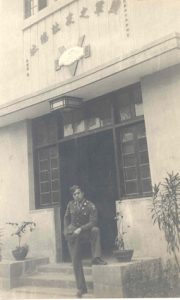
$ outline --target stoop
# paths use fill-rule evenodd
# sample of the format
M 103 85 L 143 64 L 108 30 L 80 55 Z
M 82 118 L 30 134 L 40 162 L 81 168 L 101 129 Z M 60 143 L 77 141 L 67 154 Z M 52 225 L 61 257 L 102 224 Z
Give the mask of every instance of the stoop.
M 41 265 L 48 264 L 49 262 L 49 258 L 45 257 L 41 257 L 39 258 L 28 258 L 22 261 L 4 261 L 0 262 L 0 289 L 8 290 L 15 287 L 19 286 L 23 277 L 28 274 L 30 274 L 36 271 L 37 267 Z
M 145 258 L 141 259 L 134 259 L 130 262 L 123 263 L 117 262 L 102 266 L 93 266 L 92 269 L 93 279 L 94 293 L 94 297 L 101 298 L 136 298 L 153 297 L 157 297 L 160 293 L 162 267 L 160 258 Z

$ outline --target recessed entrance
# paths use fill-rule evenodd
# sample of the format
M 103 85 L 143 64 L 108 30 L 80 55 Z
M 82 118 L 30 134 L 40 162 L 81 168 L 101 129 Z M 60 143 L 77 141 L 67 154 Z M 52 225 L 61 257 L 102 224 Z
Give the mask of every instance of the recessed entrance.
M 140 85 L 136 84 L 97 99 L 93 99 L 84 103 L 81 108 L 67 112 L 55 111 L 51 114 L 36 119 L 33 124 L 33 134 L 36 198 L 36 208 L 43 208 L 60 206 L 61 216 L 61 224 L 63 224 L 64 213 L 68 202 L 71 198 L 69 191 L 69 187 L 75 184 L 80 185 L 84 191 L 87 198 L 96 204 L 99 214 L 99 226 L 101 230 L 102 242 L 102 248 L 104 253 L 110 253 L 114 245 L 114 241 L 116 234 L 116 223 L 114 219 L 115 213 L 115 201 L 118 199 L 127 199 L 151 196 L 152 193 L 145 125 L 143 113 L 143 105 Z M 59 229 L 58 225 L 57 232 L 62 236 L 61 245 L 63 249 L 61 258 L 67 259 L 67 248 L 63 234 L 63 226 Z
M 62 197 L 62 214 L 63 216 L 68 202 L 71 198 L 69 191 L 69 187 L 74 184 L 81 186 L 85 193 L 86 198 L 93 202 L 97 207 L 99 219 L 99 225 L 101 232 L 101 237 L 102 249 L 104 254 L 110 253 L 113 247 L 116 234 L 116 223 L 114 219 L 115 215 L 115 200 L 118 198 L 117 193 L 115 167 L 114 150 L 112 133 L 111 129 L 106 131 L 97 133 L 83 137 L 79 137 L 60 144 L 60 160 L 62 179 L 61 177 Z M 67 259 L 65 253 L 67 253 L 66 245 L 64 245 L 64 258 Z

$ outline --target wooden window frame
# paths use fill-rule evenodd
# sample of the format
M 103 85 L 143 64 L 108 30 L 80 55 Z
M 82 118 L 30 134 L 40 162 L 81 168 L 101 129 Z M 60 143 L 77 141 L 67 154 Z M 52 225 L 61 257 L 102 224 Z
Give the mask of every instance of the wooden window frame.
M 43 1 L 41 0 L 24 0 L 24 19 L 27 19 L 32 16 L 36 14 L 37 12 L 42 10 L 48 6 L 48 0 L 42 0 L 46 3 L 45 4 L 43 7 L 39 7 L 41 6 L 40 1 Z
M 104 131 L 111 130 L 113 135 L 113 143 L 115 159 L 116 173 L 117 188 L 118 194 L 118 198 L 120 199 L 133 198 L 124 196 L 125 195 L 124 184 L 122 181 L 122 170 L 123 166 L 122 161 L 122 156 L 118 140 L 117 139 L 117 131 L 121 132 L 121 129 L 125 128 L 129 126 L 135 126 L 139 123 L 144 122 L 144 115 L 138 116 L 135 115 L 135 110 L 133 114 L 134 118 L 126 120 L 122 122 L 117 122 L 115 104 L 117 100 L 118 95 L 126 89 L 130 89 L 130 94 L 132 94 L 132 90 L 136 85 L 140 89 L 139 83 L 134 85 L 129 86 L 119 91 L 114 92 L 104 96 L 105 100 L 109 97 L 114 98 L 110 100 L 111 104 L 111 118 L 112 122 L 109 125 L 102 127 L 90 130 L 64 137 L 62 137 L 60 126 L 62 127 L 62 123 L 59 125 L 57 124 L 59 132 L 58 139 L 53 142 L 47 143 L 43 145 L 36 145 L 35 142 L 33 146 L 34 150 L 34 156 L 35 158 L 39 150 L 48 147 L 54 146 L 59 147 L 60 144 L 65 142 L 69 140 L 73 140 L 74 139 Z M 43 208 L 38 201 L 38 196 L 39 192 L 36 187 L 36 202 L 38 208 Z M 36 175 L 35 180 L 38 180 L 37 167 L 35 173 Z M 139 194 L 135 198 L 145 197 Z M 56 112 L 59 116 L 60 116 L 60 112 Z M 49 207 L 53 206 L 50 202 Z M 59 182 L 59 191 L 61 187 Z M 35 181 L 35 185 L 37 188 L 37 184 Z M 42 117 L 44 118 L 48 116 L 47 115 Z M 33 163 L 36 164 L 37 160 Z M 100 100 L 101 97 L 97 98 Z M 151 195 L 147 195 L 147 197 L 149 196 Z M 91 102 L 95 101 L 96 99 Z M 148 149 L 147 152 L 148 154 Z

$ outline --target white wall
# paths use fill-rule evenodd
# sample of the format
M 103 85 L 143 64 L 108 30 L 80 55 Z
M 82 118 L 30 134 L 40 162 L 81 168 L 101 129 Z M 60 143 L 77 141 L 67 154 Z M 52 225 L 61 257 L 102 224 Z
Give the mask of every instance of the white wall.
M 167 172 L 180 172 L 180 88 L 180 66 L 178 65 L 148 76 L 141 80 L 142 93 L 144 108 L 144 113 L 146 129 L 150 166 L 152 180 L 152 184 L 158 183 L 160 181 L 167 175 Z M 137 199 L 121 201 L 117 203 L 117 210 L 123 214 L 125 230 L 127 229 L 127 233 L 125 236 L 125 241 L 129 247 L 134 249 L 134 255 L 139 257 L 150 256 L 156 256 L 166 258 L 169 256 L 167 250 L 167 245 L 165 240 L 164 233 L 160 231 L 157 224 L 153 225 L 151 217 L 152 199 L 148 198 L 146 199 Z
M 117 210 L 123 215 L 124 231 L 127 232 L 124 236 L 125 245 L 126 249 L 134 249 L 134 257 L 142 258 L 149 257 L 163 257 L 165 260 L 167 256 L 168 258 L 167 247 L 163 233 L 159 231 L 158 226 L 154 226 L 151 218 L 152 198 L 144 198 L 140 199 L 126 200 L 117 202 Z
M 28 154 L 33 150 L 29 148 L 27 136 L 28 130 L 28 122 L 24 121 L 24 122 L 17 123 L 7 127 L 0 129 L 0 171 L 1 169 L 0 178 L 0 201 L 1 205 L 0 216 L 0 227 L 4 228 L 3 241 L 4 244 L 3 249 L 3 258 L 12 259 L 11 250 L 16 246 L 18 241 L 16 236 L 11 236 L 12 231 L 12 227 L 5 223 L 8 222 L 35 221 L 37 226 L 36 230 L 31 233 L 25 233 L 22 241 L 23 243 L 27 242 L 30 247 L 29 257 L 36 256 L 46 256 L 50 257 L 51 261 L 55 261 L 56 255 L 55 226 L 54 213 L 54 209 L 32 210 L 34 199 L 34 191 L 29 191 L 33 186 L 31 183 L 32 179 L 32 172 L 29 172 L 29 165 L 28 158 L 33 156 Z
M 67 48 L 71 47 L 77 44 L 79 37 L 84 34 L 86 35 L 85 45 L 91 44 L 91 57 L 80 61 L 77 70 L 77 74 L 81 74 L 97 66 L 108 62 L 115 58 L 126 54 L 132 50 L 138 49 L 144 45 L 175 31 L 180 32 L 180 20 L 179 16 L 180 4 L 180 0 L 133 0 L 121 1 L 121 7 L 117 14 L 108 14 L 113 0 L 106 0 L 103 13 L 98 16 L 94 13 L 96 6 L 96 0 L 87 0 L 71 1 L 72 3 L 61 10 L 58 10 L 46 18 L 46 13 L 49 14 L 49 8 L 41 11 L 39 15 L 45 14 L 44 19 L 33 24 L 33 16 L 29 21 L 32 25 L 23 31 L 23 26 L 27 23 L 23 19 L 23 0 L 0 0 L 1 9 L 0 12 L 0 35 L 1 39 L 0 54 L 0 62 L 1 66 L 0 79 L 0 103 L 6 103 L 20 97 L 72 77 L 67 67 L 58 72 L 54 70 L 54 61 L 59 54 L 59 48 L 63 46 Z M 61 31 L 53 36 L 51 28 L 54 21 L 58 21 L 61 27 Z M 71 10 L 76 23 L 66 27 L 66 17 Z M 40 38 L 43 31 L 48 31 L 49 39 L 46 44 L 41 45 Z M 39 48 L 39 52 L 34 56 L 30 58 L 30 51 L 32 44 L 37 44 Z M 80 18 L 79 16 L 83 6 L 88 8 L 89 18 Z M 29 59 L 30 77 L 26 77 L 26 59 Z M 55 1 L 51 1 L 51 7 L 59 7 L 63 0 Z M 129 29 L 129 37 L 127 37 L 126 30 L 127 26 Z
M 180 172 L 180 113 L 180 79 L 179 74 L 180 70 L 180 66 L 178 65 L 165 70 L 148 76 L 142 79 L 141 83 L 142 87 L 142 92 L 144 107 L 144 112 L 146 129 L 150 164 L 151 174 L 153 183 L 156 183 L 166 176 L 166 173 L 171 171 Z

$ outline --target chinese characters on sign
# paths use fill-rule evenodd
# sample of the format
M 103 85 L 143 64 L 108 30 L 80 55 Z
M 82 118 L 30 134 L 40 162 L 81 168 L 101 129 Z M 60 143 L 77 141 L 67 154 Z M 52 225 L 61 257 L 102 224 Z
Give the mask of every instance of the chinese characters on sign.
M 70 13 L 69 14 L 66 18 L 66 25 L 68 26 L 74 23 L 75 23 L 73 19 L 73 15 L 74 14 Z
M 101 0 L 97 0 L 94 5 L 94 9 L 90 11 L 89 7 L 83 6 L 78 8 L 80 8 L 78 13 L 78 17 L 86 22 L 92 15 L 96 16 L 100 20 L 101 16 L 105 13 L 109 14 L 109 22 L 113 22 L 113 17 L 118 16 L 121 12 L 121 18 L 126 35 L 127 39 L 130 35 L 129 21 L 128 14 L 128 3 L 127 5 L 128 0 L 110 0 L 108 5 L 106 1 Z M 90 56 L 90 45 L 82 47 L 83 43 L 83 40 L 80 40 L 78 46 L 82 48 L 77 51 L 74 46 L 72 50 L 68 52 L 67 51 L 66 56 L 72 54 L 76 56 L 77 54 L 77 59 L 68 67 L 70 71 L 73 76 L 75 75 L 78 63 L 81 58 L 85 58 Z M 52 36 L 59 34 L 63 31 L 62 19 L 59 21 L 54 19 L 51 29 Z M 63 20 L 64 25 L 68 27 L 73 25 L 76 21 L 75 15 L 72 11 L 68 11 L 67 15 L 65 16 L 65 20 Z M 51 36 L 45 31 L 40 34 L 40 41 L 41 45 L 47 43 Z M 33 44 L 30 49 L 30 58 L 37 54 L 38 49 L 37 45 Z M 55 59 L 55 71 L 60 70 L 61 67 L 59 63 L 59 59 Z M 29 76 L 29 61 L 26 60 L 26 75 Z M 59 48 L 60 55 L 66 51 L 65 47 Z M 79 59 L 77 53 L 77 52 L 83 49 L 83 54 Z
M 121 4 L 120 0 L 113 0 L 111 6 L 109 10 L 109 13 L 117 14 L 117 13 L 119 9 Z
M 129 22 L 128 18 L 127 5 L 127 0 L 123 0 L 124 15 L 125 23 L 126 36 L 129 37 L 130 33 Z
M 52 31 L 54 35 L 55 34 L 59 31 L 60 31 L 60 27 L 58 23 L 56 22 L 55 22 L 52 27 Z
M 101 13 L 105 12 L 103 10 L 104 5 L 104 1 L 100 0 L 102 1 L 98 1 L 96 2 L 96 6 L 95 15 L 96 13 L 98 17 Z
M 122 4 L 121 2 L 123 1 L 124 13 L 125 21 L 125 25 L 127 37 L 129 36 L 129 29 L 127 15 L 127 5 L 126 0 L 112 0 L 108 13 L 111 14 L 117 15 L 120 8 Z M 105 1 L 101 0 L 97 0 L 95 4 L 95 9 L 94 14 L 98 16 L 98 17 L 105 12 L 104 9 Z M 82 7 L 80 11 L 79 17 L 81 18 L 88 19 L 90 16 L 88 12 L 88 7 Z M 65 21 L 66 26 L 69 26 L 75 23 L 74 16 L 72 12 L 69 12 L 69 13 L 66 18 L 66 23 Z M 60 23 L 56 22 L 52 25 L 52 34 L 54 35 L 61 31 Z M 47 32 L 43 32 L 40 37 L 41 44 L 46 44 L 44 43 L 48 42 L 49 36 L 48 38 Z M 37 50 L 36 46 L 32 44 L 32 48 L 30 50 L 31 56 L 33 56 L 36 54 Z
M 30 60 L 26 59 L 26 76 L 29 77 L 29 61 Z
M 43 44 L 47 42 L 48 41 L 48 37 L 47 32 L 43 32 L 43 34 L 41 36 L 41 44 Z
M 30 50 L 30 56 L 34 56 L 38 50 L 37 46 L 33 44 Z
M 83 18 L 89 18 L 89 15 L 87 15 L 88 8 L 87 7 L 83 7 L 81 11 L 80 17 Z

